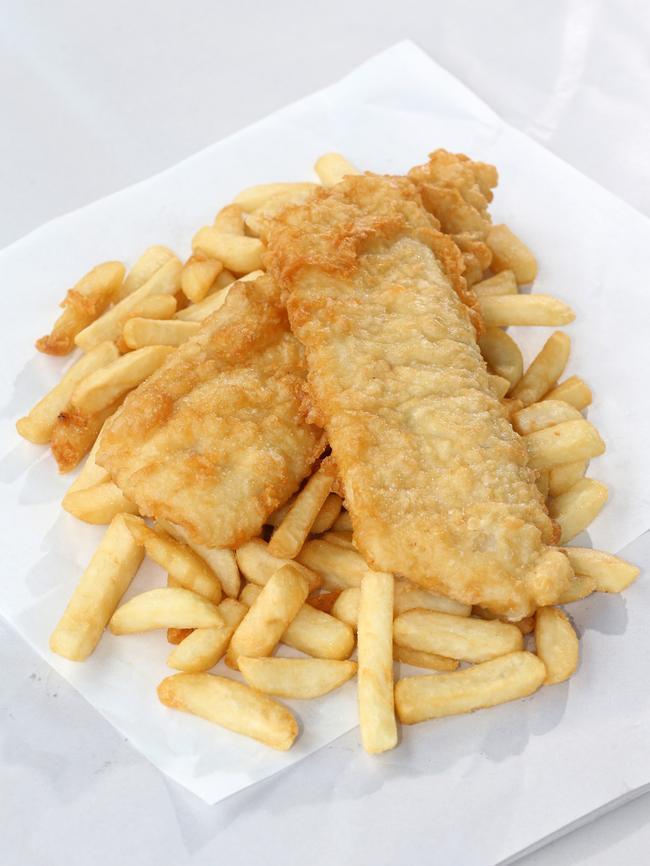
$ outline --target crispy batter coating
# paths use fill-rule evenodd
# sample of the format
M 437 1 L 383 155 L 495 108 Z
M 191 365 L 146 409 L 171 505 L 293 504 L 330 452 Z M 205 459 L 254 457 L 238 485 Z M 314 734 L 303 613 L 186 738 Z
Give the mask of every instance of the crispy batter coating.
M 63 312 L 56 321 L 51 333 L 37 340 L 35 345 L 39 351 L 54 355 L 67 355 L 75 348 L 74 339 L 78 333 L 100 316 L 114 298 L 123 281 L 125 269 L 121 262 L 109 261 L 96 266 L 79 280 L 73 288 L 69 289 L 61 305 Z
M 452 154 L 442 148 L 430 154 L 428 163 L 411 169 L 408 176 L 419 188 L 425 208 L 435 215 L 445 233 L 453 235 L 468 232 L 488 232 L 491 222 L 487 207 L 493 198 L 492 189 L 497 185 L 498 175 L 495 167 L 485 163 L 475 162 L 463 154 Z
M 292 329 L 307 349 L 311 395 L 340 470 L 357 546 L 374 568 L 397 573 L 464 602 L 482 605 L 516 620 L 559 595 L 571 574 L 566 557 L 545 547 L 557 535 L 527 463 L 526 449 L 493 393 L 472 322 L 472 297 L 463 284 L 459 251 L 423 207 L 416 185 L 405 178 L 366 176 L 346 179 L 332 190 L 317 193 L 308 204 L 281 213 L 270 233 L 268 262 L 272 273 L 285 290 Z
M 236 547 L 258 533 L 267 517 L 296 490 L 325 446 L 322 431 L 306 421 L 305 364 L 302 346 L 289 330 L 287 316 L 273 280 L 263 276 L 258 281 L 234 284 L 222 308 L 205 321 L 199 333 L 173 353 L 164 365 L 127 398 L 122 409 L 104 433 L 97 462 L 107 468 L 126 495 L 136 502 L 143 514 L 171 521 L 185 528 L 195 542 L 212 547 Z
M 408 177 L 418 186 L 425 208 L 436 217 L 442 230 L 451 236 L 462 251 L 465 264 L 465 276 L 469 286 L 480 280 L 491 261 L 493 255 L 485 242 L 491 223 L 488 206 L 493 197 L 492 189 L 499 182 L 496 167 L 485 163 L 473 161 L 463 154 L 453 154 L 441 148 L 430 154 L 428 164 L 412 168 Z
M 58 417 L 54 425 L 51 435 L 50 445 L 60 473 L 64 474 L 75 468 L 92 447 L 105 420 L 117 409 L 118 405 L 114 404 L 98 412 L 88 415 L 71 407 L 66 408 Z

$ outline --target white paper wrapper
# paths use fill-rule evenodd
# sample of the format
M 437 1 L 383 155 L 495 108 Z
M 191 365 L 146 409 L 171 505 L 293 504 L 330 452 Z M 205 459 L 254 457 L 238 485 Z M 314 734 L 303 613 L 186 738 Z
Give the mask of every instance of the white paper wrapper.
M 568 372 L 583 375 L 596 395 L 588 414 L 608 442 L 608 454 L 593 462 L 588 474 L 609 484 L 611 501 L 589 531 L 593 546 L 618 551 L 650 527 L 649 399 L 643 376 L 650 367 L 650 346 L 645 335 L 648 318 L 645 258 L 650 232 L 648 220 L 499 119 L 486 105 L 411 44 L 403 43 L 368 62 L 339 83 L 281 111 L 155 177 L 47 225 L 0 254 L 0 265 L 11 326 L 4 332 L 4 361 L 0 374 L 2 545 L 5 578 L 0 609 L 15 628 L 155 765 L 210 804 L 305 757 L 357 724 L 353 685 L 323 699 L 294 706 L 304 730 L 289 754 L 276 753 L 194 718 L 170 711 L 158 704 L 154 687 L 169 672 L 164 663 L 170 647 L 160 634 L 116 638 L 106 634 L 93 658 L 80 666 L 50 654 L 47 639 L 102 533 L 62 513 L 59 503 L 71 479 L 59 477 L 47 451 L 19 440 L 12 425 L 58 378 L 69 362 L 39 355 L 31 348 L 34 339 L 49 330 L 64 290 L 96 262 L 115 257 L 130 263 L 151 243 L 166 243 L 185 256 L 192 234 L 242 187 L 260 182 L 309 178 L 315 157 L 328 150 L 339 150 L 358 166 L 380 172 L 403 172 L 439 146 L 497 164 L 502 179 L 492 209 L 494 220 L 507 222 L 537 252 L 541 271 L 534 290 L 558 295 L 574 307 L 578 319 L 568 329 L 574 345 Z M 411 772 L 410 757 L 418 737 L 426 737 L 435 751 L 435 776 L 426 780 L 430 811 L 445 812 L 450 792 L 471 784 L 465 815 L 495 802 L 509 819 L 485 848 L 463 837 L 468 864 L 471 850 L 498 859 L 650 780 L 650 748 L 642 727 L 650 722 L 646 689 L 638 687 L 639 657 L 650 654 L 645 587 L 640 583 L 622 598 L 598 596 L 570 608 L 583 635 L 581 671 L 570 684 L 547 689 L 533 699 L 477 715 L 406 731 L 402 747 L 390 754 L 390 765 Z M 548 329 L 517 329 L 529 360 L 548 335 Z M 567 804 L 547 768 L 560 754 L 571 799 Z M 162 581 L 160 571 L 147 564 L 130 590 L 135 593 Z M 593 774 L 576 787 L 575 773 L 589 766 Z M 530 809 L 531 797 L 538 797 L 543 820 Z

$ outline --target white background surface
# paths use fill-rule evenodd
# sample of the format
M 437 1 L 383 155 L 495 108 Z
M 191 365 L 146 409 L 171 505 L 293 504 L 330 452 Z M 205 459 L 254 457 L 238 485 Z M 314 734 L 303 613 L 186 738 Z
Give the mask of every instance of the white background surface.
M 0 96 L 2 100 L 0 244 L 9 242 L 48 219 L 153 173 L 268 112 L 331 81 L 380 48 L 409 35 L 511 122 L 643 211 L 650 214 L 649 160 L 646 151 L 650 73 L 645 59 L 650 31 L 640 3 L 617 3 L 610 13 L 598 3 L 456 3 L 451 10 L 438 3 L 356 4 L 329 3 L 326 12 L 299 3 L 248 3 L 140 4 L 6 3 L 0 4 Z M 250 803 L 246 792 L 211 810 L 163 779 L 45 665 L 5 628 L 0 633 L 3 768 L 0 785 L 3 864 L 107 863 L 208 863 L 219 854 L 219 832 L 234 823 L 246 827 L 241 863 L 255 825 L 242 822 Z M 650 843 L 647 796 L 525 860 L 529 864 L 646 862 Z M 289 801 L 281 789 L 292 784 L 292 801 L 315 796 L 313 777 L 322 772 L 333 786 L 345 755 L 357 747 L 352 733 L 285 776 L 266 781 L 264 827 Z M 408 844 L 395 829 L 396 846 L 385 862 L 409 862 Z M 277 821 L 278 837 L 290 850 L 290 835 Z M 333 844 L 346 828 L 332 827 Z

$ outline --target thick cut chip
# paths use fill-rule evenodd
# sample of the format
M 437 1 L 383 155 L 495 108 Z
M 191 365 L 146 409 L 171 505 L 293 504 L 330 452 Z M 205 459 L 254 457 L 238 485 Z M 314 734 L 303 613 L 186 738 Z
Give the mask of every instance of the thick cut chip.
M 298 724 L 290 711 L 267 696 L 243 684 L 224 677 L 203 673 L 181 673 L 165 678 L 158 687 L 158 697 L 163 705 L 198 716 L 234 732 L 248 736 L 276 749 L 285 751 L 290 748 L 298 734 Z
M 396 685 L 395 700 L 398 717 L 403 724 L 413 724 L 429 719 L 470 712 L 525 697 L 536 691 L 544 682 L 546 670 L 542 661 L 530 652 L 517 651 L 457 672 L 402 678 Z
M 39 351 L 55 355 L 65 355 L 72 351 L 76 335 L 95 320 L 106 308 L 114 298 L 123 281 L 125 270 L 122 262 L 110 261 L 96 266 L 81 279 L 73 288 L 69 289 L 64 300 L 61 304 L 63 311 L 55 323 L 51 333 L 37 340 L 36 347 Z
M 528 462 L 525 445 L 510 425 L 505 410 L 493 392 L 473 327 L 472 295 L 463 284 L 458 250 L 422 206 L 416 187 L 404 178 L 364 176 L 346 179 L 331 190 L 315 192 L 309 202 L 279 216 L 269 236 L 269 268 L 287 294 L 289 315 L 294 332 L 307 348 L 311 396 L 336 458 L 354 528 L 355 544 L 374 569 L 404 575 L 423 586 L 469 604 L 479 603 L 515 620 L 527 615 L 542 602 L 537 591 L 543 587 L 544 598 L 562 593 L 572 572 L 562 554 L 545 548 L 556 539 L 556 529 L 548 515 Z
M 173 522 L 188 532 L 191 541 L 211 547 L 235 547 L 259 532 L 269 514 L 296 490 L 323 448 L 322 430 L 306 422 L 303 349 L 290 332 L 277 287 L 267 276 L 252 282 L 240 282 L 232 288 L 223 307 L 203 323 L 200 332 L 175 351 L 163 366 L 127 398 L 122 411 L 106 429 L 97 462 L 106 467 L 127 496 L 138 505 L 141 514 Z

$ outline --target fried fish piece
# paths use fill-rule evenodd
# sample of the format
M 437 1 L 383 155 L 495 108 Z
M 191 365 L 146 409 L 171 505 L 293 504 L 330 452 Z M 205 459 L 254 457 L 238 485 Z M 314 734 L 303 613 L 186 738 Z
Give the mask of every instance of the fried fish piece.
M 462 252 L 465 268 L 464 275 L 469 285 L 481 280 L 484 272 L 491 264 L 492 252 L 485 241 L 492 224 L 487 205 L 493 199 L 492 189 L 499 182 L 496 168 L 490 164 L 474 161 L 463 154 L 453 154 L 441 148 L 429 155 L 428 163 L 412 168 L 408 177 L 418 186 L 425 208 L 437 218 L 442 231 L 451 236 Z
M 255 281 L 234 284 L 223 306 L 203 323 L 200 332 L 175 351 L 160 369 L 128 396 L 118 416 L 106 428 L 97 462 L 108 470 L 126 495 L 136 502 L 142 514 L 182 525 L 194 542 L 211 547 L 236 547 L 259 533 L 266 518 L 294 492 L 324 448 L 323 432 L 307 420 L 304 353 L 301 345 L 291 333 L 277 286 L 265 275 Z
M 275 221 L 269 236 L 268 267 L 286 294 L 292 329 L 307 349 L 311 398 L 338 465 L 353 525 L 355 543 L 373 568 L 404 575 L 421 585 L 469 604 L 478 604 L 517 620 L 559 595 L 567 585 L 571 570 L 565 555 L 546 546 L 557 538 L 557 528 L 549 517 L 528 462 L 526 447 L 509 423 L 506 412 L 493 393 L 476 338 L 474 300 L 463 279 L 461 253 L 449 237 L 438 232 L 436 220 L 425 210 L 416 185 L 406 178 L 367 176 L 346 179 L 331 190 L 317 192 L 306 205 L 285 211 Z

